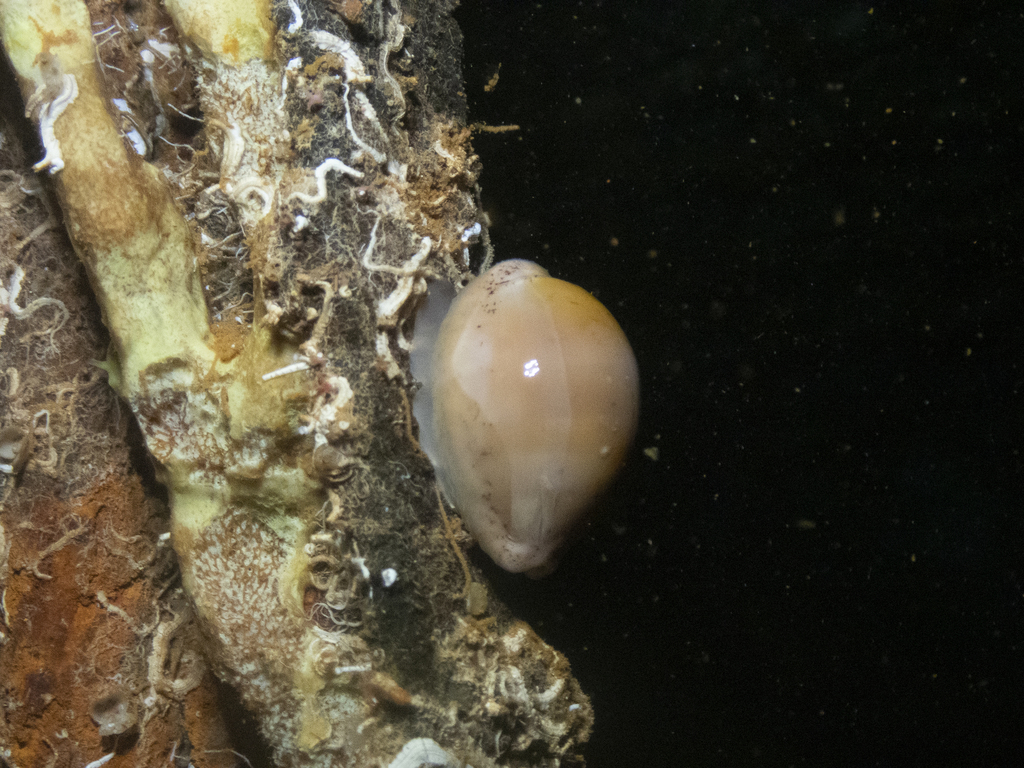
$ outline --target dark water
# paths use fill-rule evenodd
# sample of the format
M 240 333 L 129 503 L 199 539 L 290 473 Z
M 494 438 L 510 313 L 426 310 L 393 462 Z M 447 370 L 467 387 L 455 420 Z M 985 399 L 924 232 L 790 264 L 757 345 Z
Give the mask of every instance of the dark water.
M 643 378 L 643 412 L 637 446 L 601 517 L 552 578 L 540 583 L 494 574 L 504 599 L 568 657 L 596 707 L 597 725 L 587 756 L 588 766 L 1024 766 L 1024 87 L 1024 5 L 1011 3 L 776 1 L 466 2 L 457 14 L 466 34 L 467 84 L 473 120 L 522 126 L 519 132 L 474 139 L 486 169 L 482 181 L 499 258 L 528 257 L 595 292 L 615 313 L 636 347 Z M 501 63 L 495 91 L 482 90 Z

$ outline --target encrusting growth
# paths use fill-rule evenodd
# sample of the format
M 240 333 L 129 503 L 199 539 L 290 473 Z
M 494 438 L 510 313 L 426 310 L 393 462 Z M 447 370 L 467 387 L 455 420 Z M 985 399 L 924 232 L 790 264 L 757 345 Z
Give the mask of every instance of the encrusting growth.
M 184 594 L 172 577 L 152 589 L 155 601 L 142 621 L 127 594 L 98 590 L 89 601 L 139 648 L 130 651 L 138 679 L 95 703 L 90 728 L 93 753 L 71 738 L 75 764 L 102 763 L 121 750 L 138 765 L 158 763 L 111 739 L 133 732 L 139 746 L 152 744 L 173 702 L 197 699 L 207 666 L 236 690 L 281 766 L 580 766 L 593 715 L 565 660 L 492 598 L 467 607 L 465 561 L 437 508 L 433 473 L 409 432 L 408 324 L 429 278 L 459 281 L 469 276 L 470 247 L 481 231 L 477 185 L 479 163 L 470 148 L 461 85 L 459 40 L 450 0 L 363 0 L 352 2 L 168 0 L 125 7 L 75 0 L 6 0 L 0 4 L 0 36 L 44 145 L 42 161 L 110 335 L 108 382 L 131 408 L 170 502 L 169 534 L 152 534 L 139 572 L 166 562 L 167 544 L 174 546 Z M 49 305 L 59 314 L 51 338 L 71 316 L 61 300 L 40 298 L 21 310 L 16 303 L 23 272 L 6 273 L 3 298 L 14 319 Z M 163 763 L 205 726 L 183 710 L 181 730 L 158 758 Z M 87 521 L 50 541 L 99 541 L 103 530 Z M 10 766 L 34 762 L 26 741 L 2 755 Z

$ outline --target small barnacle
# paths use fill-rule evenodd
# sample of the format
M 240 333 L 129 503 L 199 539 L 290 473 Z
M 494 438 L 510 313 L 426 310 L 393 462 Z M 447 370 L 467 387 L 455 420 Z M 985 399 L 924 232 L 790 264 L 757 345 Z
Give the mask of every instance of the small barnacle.
M 313 473 L 325 482 L 333 484 L 340 484 L 350 477 L 356 466 L 356 461 L 348 456 L 344 451 L 328 443 L 324 443 L 313 450 Z
M 0 471 L 9 474 L 19 474 L 26 465 L 31 455 L 34 442 L 34 436 L 32 430 L 27 430 L 15 425 L 9 425 L 0 430 Z
M 137 724 L 137 714 L 129 696 L 124 691 L 116 691 L 94 702 L 90 708 L 90 716 L 97 726 L 100 737 L 119 736 L 126 734 L 133 730 Z
M 317 638 L 316 644 L 310 648 L 313 654 L 313 667 L 315 672 L 319 677 L 324 678 L 332 676 L 334 672 L 341 664 L 341 658 L 338 647 L 335 644 L 327 642 Z
M 321 592 L 326 592 L 330 587 L 330 583 L 332 578 L 340 566 L 339 561 L 330 555 L 324 554 L 319 554 L 310 558 L 309 569 L 311 585 L 317 590 Z

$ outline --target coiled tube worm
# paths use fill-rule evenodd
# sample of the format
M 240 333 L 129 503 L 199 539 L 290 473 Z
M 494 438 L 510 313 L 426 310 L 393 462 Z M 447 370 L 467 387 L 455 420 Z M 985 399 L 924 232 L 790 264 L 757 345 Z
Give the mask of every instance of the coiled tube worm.
M 551 277 L 542 267 L 525 260 L 502 261 L 459 293 L 439 324 L 441 298 L 432 295 L 416 326 L 412 372 L 425 384 L 414 403 L 423 446 L 434 465 L 443 489 L 482 548 L 504 569 L 540 577 L 554 570 L 560 550 L 582 523 L 596 496 L 607 486 L 619 468 L 635 433 L 639 407 L 637 364 L 632 349 L 612 314 L 583 288 Z

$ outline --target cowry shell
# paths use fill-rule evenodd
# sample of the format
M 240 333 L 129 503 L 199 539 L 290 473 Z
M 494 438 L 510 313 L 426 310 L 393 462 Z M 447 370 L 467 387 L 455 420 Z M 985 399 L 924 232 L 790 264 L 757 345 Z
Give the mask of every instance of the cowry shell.
M 423 447 L 433 462 L 444 491 L 481 547 L 504 569 L 539 576 L 554 570 L 561 548 L 582 523 L 595 498 L 614 477 L 634 436 L 639 407 L 637 363 L 626 337 L 608 310 L 582 287 L 550 277 L 544 269 L 529 261 L 513 260 L 501 262 L 468 285 L 453 301 L 430 346 L 421 337 L 435 332 L 416 327 L 413 372 L 425 385 L 415 400 Z

